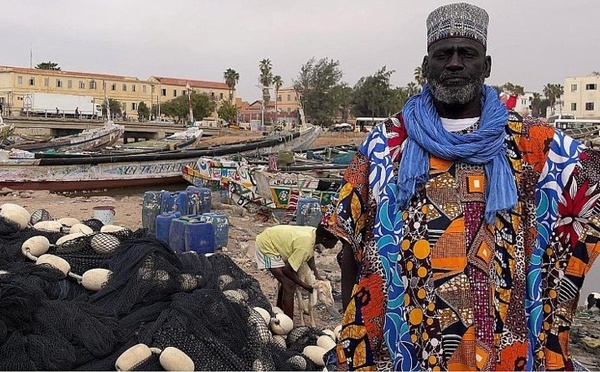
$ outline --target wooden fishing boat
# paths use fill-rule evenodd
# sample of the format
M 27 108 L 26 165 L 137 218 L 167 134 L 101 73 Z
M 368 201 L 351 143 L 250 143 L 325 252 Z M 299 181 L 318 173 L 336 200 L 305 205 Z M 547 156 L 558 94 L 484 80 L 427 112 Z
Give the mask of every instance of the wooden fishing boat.
M 5 147 L 11 150 L 11 148 L 34 152 L 74 152 L 91 151 L 110 146 L 117 142 L 124 132 L 124 126 L 115 124 L 111 121 L 107 121 L 101 128 L 87 129 L 79 133 L 72 135 L 53 138 L 47 141 L 38 142 L 40 141 L 18 143 Z
M 105 189 L 139 186 L 157 185 L 183 182 L 182 168 L 194 165 L 199 157 L 214 157 L 237 154 L 266 154 L 276 152 L 282 149 L 303 149 L 318 137 L 319 128 L 309 125 L 298 131 L 266 136 L 258 140 L 202 149 L 189 149 L 132 154 L 104 155 L 57 154 L 37 153 L 15 150 L 0 150 L 0 188 L 5 187 L 12 189 L 36 189 L 56 191 L 67 191 Z

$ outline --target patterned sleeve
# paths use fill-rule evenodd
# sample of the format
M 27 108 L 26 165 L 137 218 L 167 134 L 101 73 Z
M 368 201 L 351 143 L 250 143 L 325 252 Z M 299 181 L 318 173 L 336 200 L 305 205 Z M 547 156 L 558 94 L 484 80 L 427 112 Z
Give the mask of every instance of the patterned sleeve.
M 343 182 L 334 204 L 332 213 L 327 220 L 328 229 L 341 239 L 351 245 L 354 252 L 356 252 L 364 238 L 367 215 L 367 203 L 369 195 L 369 165 L 367 157 L 361 152 L 357 152 L 345 172 Z

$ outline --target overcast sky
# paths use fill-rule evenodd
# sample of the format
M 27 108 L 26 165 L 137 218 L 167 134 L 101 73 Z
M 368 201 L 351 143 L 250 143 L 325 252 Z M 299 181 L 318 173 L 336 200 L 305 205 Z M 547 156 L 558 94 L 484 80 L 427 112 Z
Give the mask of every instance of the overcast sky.
M 133 76 L 144 79 L 153 75 L 223 82 L 223 72 L 230 67 L 239 72 L 238 96 L 249 101 L 259 98 L 258 79 L 258 62 L 265 57 L 272 61 L 274 75 L 281 75 L 287 87 L 297 78 L 300 67 L 311 58 L 330 58 L 340 62 L 344 81 L 353 86 L 360 77 L 371 75 L 384 65 L 393 70 L 392 83 L 400 87 L 412 80 L 414 68 L 420 64 L 426 51 L 426 35 L 425 20 L 429 12 L 450 1 L 432 0 L 171 0 L 166 1 L 150 0 L 2 0 L 0 15 L 1 45 L 0 65 L 28 67 L 30 63 L 30 45 L 33 50 L 33 65 L 43 61 L 57 62 L 65 70 Z M 508 81 L 525 86 L 526 91 L 540 91 L 546 83 L 564 83 L 564 77 L 586 75 L 600 68 L 599 0 L 472 0 L 473 3 L 486 9 L 490 16 L 488 51 L 493 60 L 492 75 L 487 83 L 500 85 Z

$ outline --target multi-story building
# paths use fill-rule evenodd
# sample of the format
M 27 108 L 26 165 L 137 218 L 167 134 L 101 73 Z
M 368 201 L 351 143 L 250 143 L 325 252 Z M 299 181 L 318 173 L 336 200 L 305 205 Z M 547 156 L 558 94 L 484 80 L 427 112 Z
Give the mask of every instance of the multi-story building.
M 122 110 L 129 119 L 136 119 L 138 106 L 142 101 L 149 107 L 166 102 L 180 95 L 187 94 L 187 85 L 195 92 L 208 94 L 219 103 L 223 101 L 223 97 L 229 97 L 229 88 L 225 83 L 153 76 L 145 81 L 136 77 L 71 71 L 34 69 L 18 67 L 0 66 L 0 102 L 4 114 L 18 115 L 22 112 L 24 104 L 23 98 L 27 93 L 38 92 L 90 96 L 98 102 L 103 102 L 105 96 L 119 101 L 122 105 Z M 209 119 L 219 120 L 215 110 Z
M 564 103 L 562 109 L 563 113 L 573 114 L 577 118 L 600 119 L 600 75 L 590 75 L 592 76 L 574 77 L 569 77 L 565 79 L 563 101 Z

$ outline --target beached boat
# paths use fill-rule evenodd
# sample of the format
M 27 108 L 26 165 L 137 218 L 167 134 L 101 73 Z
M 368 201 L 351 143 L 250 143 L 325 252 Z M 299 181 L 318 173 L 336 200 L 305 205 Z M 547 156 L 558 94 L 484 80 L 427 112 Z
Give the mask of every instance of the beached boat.
M 2 117 L 0 113 L 0 144 L 9 136 L 11 135 L 14 130 L 14 125 L 4 123 L 4 122 Z
M 111 121 L 107 121 L 101 128 L 87 129 L 77 134 L 53 138 L 47 141 L 38 141 L 18 143 L 11 145 L 5 147 L 8 149 L 16 149 L 34 152 L 80 152 L 97 150 L 112 145 L 117 142 L 124 132 L 124 126 L 115 124 Z
M 6 151 L 0 149 L 0 188 L 5 187 L 13 189 L 36 189 L 56 191 L 66 191 L 104 189 L 138 186 L 157 185 L 183 182 L 182 167 L 194 165 L 199 157 L 214 157 L 237 154 L 268 154 L 284 149 L 296 150 L 304 148 L 318 137 L 319 128 L 309 125 L 298 131 L 266 136 L 258 140 L 244 142 L 210 148 L 153 152 L 140 154 L 96 155 L 81 155 L 34 153 L 16 150 Z

